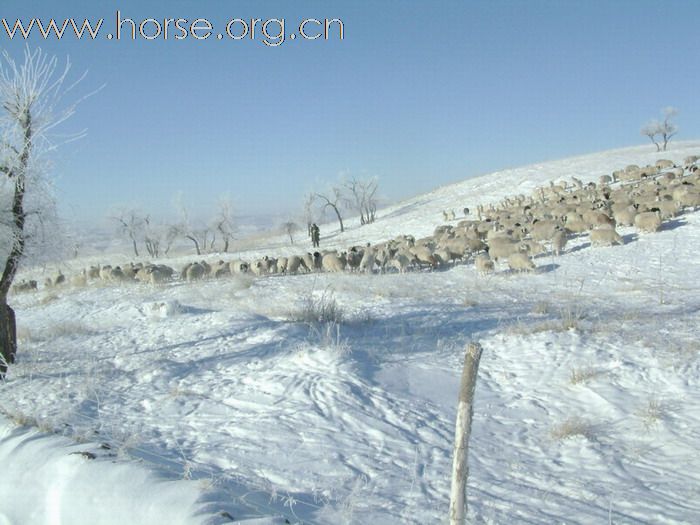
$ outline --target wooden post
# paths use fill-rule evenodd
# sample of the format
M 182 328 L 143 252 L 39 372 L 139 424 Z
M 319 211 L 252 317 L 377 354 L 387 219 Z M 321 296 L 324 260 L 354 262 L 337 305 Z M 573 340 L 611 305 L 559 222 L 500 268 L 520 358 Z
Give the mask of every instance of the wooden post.
M 468 444 L 470 435 L 473 410 L 473 402 L 478 370 L 482 349 L 478 343 L 470 343 L 466 350 L 460 386 L 456 425 L 450 500 L 449 521 L 450 525 L 465 525 L 467 516 L 467 489 L 468 467 Z

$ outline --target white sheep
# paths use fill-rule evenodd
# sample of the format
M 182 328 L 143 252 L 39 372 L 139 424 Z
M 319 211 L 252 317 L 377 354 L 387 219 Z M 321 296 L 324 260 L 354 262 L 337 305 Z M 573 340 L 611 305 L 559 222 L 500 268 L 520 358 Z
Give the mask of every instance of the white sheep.
M 658 202 L 654 205 L 650 211 L 658 210 L 660 214 L 662 220 L 666 220 L 675 217 L 679 214 L 680 210 L 680 205 L 672 200 L 663 199 Z
M 263 258 L 256 261 L 252 268 L 253 273 L 257 275 L 262 275 L 273 274 L 278 273 L 277 260 L 268 256 L 264 256 Z
M 597 210 L 588 210 L 582 214 L 582 218 L 585 223 L 589 226 L 589 229 L 595 228 L 603 226 L 610 226 L 614 227 L 615 223 L 614 219 L 610 218 L 607 214 L 601 211 Z
M 681 195 L 677 202 L 678 202 L 679 207 L 686 208 L 691 208 L 696 209 L 700 207 L 700 191 L 687 191 Z
M 634 224 L 638 231 L 648 233 L 652 233 L 658 231 L 661 227 L 662 222 L 660 213 L 658 211 L 641 212 L 635 218 Z
M 375 249 L 369 246 L 365 250 L 362 259 L 360 262 L 359 270 L 362 272 L 373 272 L 376 262 Z
M 148 271 L 148 265 L 137 270 L 134 277 L 137 281 L 145 283 L 149 281 Z
M 530 232 L 533 240 L 538 241 L 549 241 L 557 230 L 559 226 L 558 222 L 554 220 L 542 220 L 540 221 L 536 221 L 532 226 Z
M 36 280 L 31 280 L 27 281 L 23 279 L 23 280 L 18 283 L 14 284 L 12 287 L 13 292 L 15 293 L 27 291 L 35 291 L 38 289 Z
M 536 266 L 527 253 L 519 252 L 511 254 L 508 258 L 508 265 L 511 270 L 516 271 L 531 271 L 536 269 Z
M 153 285 L 165 282 L 170 279 L 171 274 L 165 269 L 168 268 L 161 265 L 157 266 L 153 265 L 149 265 L 139 271 L 139 273 L 143 271 L 145 274 L 144 282 L 147 282 Z
M 419 265 L 423 265 L 423 264 L 431 266 L 433 268 L 437 266 L 438 262 L 435 257 L 431 249 L 427 246 L 421 246 L 420 245 L 411 247 L 409 251 L 415 260 Z
M 102 281 L 109 282 L 111 279 L 111 272 L 112 266 L 110 265 L 103 265 L 102 267 L 101 265 L 99 272 L 99 276 Z
M 121 268 L 123 274 L 126 280 L 134 280 L 135 278 L 136 273 L 138 269 L 133 263 L 128 264 L 130 265 L 123 267 L 125 268 Z
M 277 268 L 278 272 L 282 274 L 287 273 L 288 267 L 288 258 L 286 257 L 280 257 L 278 258 L 277 259 Z
M 322 257 L 322 267 L 325 271 L 332 272 L 341 272 L 345 269 L 347 261 L 345 252 L 339 255 L 336 253 L 328 253 Z
M 462 257 L 446 248 L 438 248 L 433 254 L 434 257 L 438 266 L 445 266 L 454 262 Z
M 589 230 L 589 226 L 582 218 L 579 214 L 574 214 L 567 216 L 565 223 L 565 229 L 569 232 L 573 234 L 580 234 L 585 232 Z
M 614 229 L 606 228 L 599 228 L 591 231 L 590 236 L 590 241 L 592 246 L 603 246 L 624 245 L 624 240 Z
M 59 270 L 55 276 L 51 277 L 47 277 L 44 282 L 45 287 L 50 288 L 62 284 L 66 282 L 66 278 L 65 277 L 60 270 Z
M 301 268 L 307 272 L 311 271 L 301 257 L 295 255 L 287 258 L 286 269 L 286 273 L 290 274 L 294 274 L 298 273 Z
M 637 209 L 633 206 L 628 206 L 621 210 L 613 212 L 613 216 L 616 223 L 621 226 L 633 226 L 635 218 L 637 214 Z
M 546 252 L 544 245 L 534 240 L 530 239 L 522 240 L 518 245 L 518 251 L 525 252 L 533 256 L 535 256 Z M 557 230 L 552 237 L 553 238 L 560 230 Z
M 210 266 L 212 267 L 209 271 L 209 275 L 213 277 L 218 278 L 222 277 L 226 275 L 230 275 L 230 268 L 229 264 L 222 260 L 220 260 Z
M 412 259 L 404 253 L 397 253 L 394 257 L 388 260 L 385 267 L 390 268 L 395 268 L 398 272 L 402 274 L 406 272 L 411 265 Z
M 696 155 L 690 155 L 692 156 L 687 156 L 684 160 L 683 164 L 687 167 L 694 165 L 699 159 L 700 161 L 700 157 Z
M 489 273 L 494 271 L 494 263 L 491 259 L 488 254 L 483 253 L 475 256 L 474 261 L 476 270 L 480 273 L 484 274 Z
M 565 230 L 559 228 L 554 234 L 551 239 L 552 251 L 554 254 L 558 256 L 562 254 L 566 245 L 567 241 L 567 234 Z
M 666 159 L 660 159 L 655 162 L 655 167 L 659 169 L 669 169 L 675 167 L 675 165 L 673 161 Z
M 229 263 L 229 269 L 232 274 L 241 274 L 248 273 L 250 269 L 250 264 L 242 260 L 235 260 L 230 262 Z
M 517 252 L 519 248 L 519 244 L 507 238 L 494 238 L 489 244 L 487 251 L 490 257 L 495 261 L 508 258 L 512 254 Z

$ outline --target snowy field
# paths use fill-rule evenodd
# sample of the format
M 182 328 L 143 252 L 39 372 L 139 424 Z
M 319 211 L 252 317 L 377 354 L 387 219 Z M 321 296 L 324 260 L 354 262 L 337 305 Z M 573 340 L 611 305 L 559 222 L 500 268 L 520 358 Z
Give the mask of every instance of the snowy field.
M 537 273 L 513 274 L 502 267 L 492 276 L 479 276 L 472 265 L 400 275 L 319 274 L 258 278 L 228 278 L 197 283 L 71 287 L 14 295 L 20 338 L 18 361 L 0 387 L 3 413 L 12 420 L 66 436 L 47 438 L 0 420 L 2 465 L 19 465 L 14 476 L 4 466 L 0 484 L 0 523 L 221 523 L 258 518 L 259 523 L 354 524 L 429 524 L 446 522 L 457 392 L 465 345 L 474 340 L 483 345 L 470 449 L 469 512 L 475 523 L 700 524 L 700 261 L 700 212 L 684 214 L 655 234 L 637 235 L 633 228 L 621 228 L 626 245 L 592 249 L 586 236 L 570 242 L 564 255 L 536 257 Z M 501 171 L 447 186 L 380 211 L 376 223 L 359 228 L 351 218 L 343 235 L 331 223 L 321 226 L 323 248 L 383 241 L 401 234 L 428 235 L 443 221 L 441 211 L 487 204 L 572 175 L 587 182 L 633 163 L 641 166 L 662 157 L 677 161 L 700 152 L 700 142 L 681 142 L 661 154 L 646 145 Z M 257 250 L 238 254 L 247 259 L 311 249 L 306 243 L 291 249 L 282 236 L 263 240 Z M 304 320 L 310 305 L 335 307 L 335 321 L 311 325 Z M 66 262 L 74 271 L 93 262 L 117 264 L 128 255 Z M 95 509 L 120 509 L 127 504 L 142 521 L 113 512 L 95 514 Z M 31 487 L 34 503 L 22 506 L 20 495 Z M 196 257 L 162 261 L 177 266 Z M 28 522 L 24 507 L 36 512 Z M 52 460 L 56 468 L 41 471 Z M 37 268 L 25 276 L 40 276 Z

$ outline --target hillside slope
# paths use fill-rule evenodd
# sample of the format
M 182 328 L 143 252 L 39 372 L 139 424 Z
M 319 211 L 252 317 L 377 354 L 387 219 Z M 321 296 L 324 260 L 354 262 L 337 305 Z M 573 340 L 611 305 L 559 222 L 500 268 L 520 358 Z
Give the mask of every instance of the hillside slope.
M 628 242 L 623 247 L 591 248 L 586 236 L 573 241 L 561 257 L 537 257 L 538 272 L 522 276 L 501 269 L 490 277 L 479 276 L 470 264 L 442 271 L 376 275 L 322 274 L 259 278 L 235 278 L 155 287 L 134 285 L 69 288 L 14 296 L 21 336 L 19 360 L 0 387 L 6 413 L 30 418 L 78 439 L 95 436 L 176 476 L 202 480 L 204 502 L 237 518 L 282 514 L 292 523 L 426 524 L 446 521 L 456 398 L 465 344 L 476 339 L 484 348 L 476 396 L 470 456 L 470 514 L 479 523 L 699 523 L 700 457 L 700 342 L 696 333 L 700 318 L 699 212 L 679 216 L 656 234 L 636 235 L 631 228 L 621 230 Z M 700 142 L 677 144 L 673 151 L 657 154 L 646 148 L 630 148 L 499 172 L 441 188 L 383 211 L 377 223 L 338 234 L 325 227 L 328 244 L 346 245 L 380 241 L 401 233 L 428 235 L 441 220 L 441 210 L 491 202 L 572 175 L 588 181 L 629 164 L 644 164 L 662 156 L 676 160 L 700 151 Z M 273 238 L 258 250 L 240 254 L 250 259 L 282 247 Z M 319 323 L 305 322 L 324 307 L 329 319 Z

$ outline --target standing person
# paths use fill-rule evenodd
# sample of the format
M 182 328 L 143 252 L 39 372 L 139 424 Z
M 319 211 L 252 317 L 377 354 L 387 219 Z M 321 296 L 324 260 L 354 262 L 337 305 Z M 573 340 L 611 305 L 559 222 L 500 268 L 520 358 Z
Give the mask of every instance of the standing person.
M 318 226 L 314 223 L 311 227 L 311 235 L 313 247 L 319 247 L 320 239 L 320 231 Z

